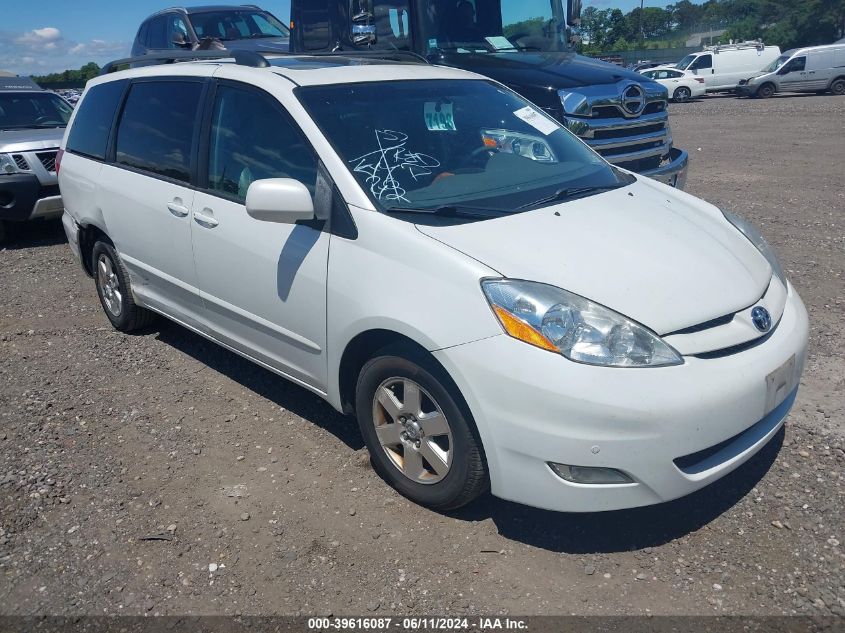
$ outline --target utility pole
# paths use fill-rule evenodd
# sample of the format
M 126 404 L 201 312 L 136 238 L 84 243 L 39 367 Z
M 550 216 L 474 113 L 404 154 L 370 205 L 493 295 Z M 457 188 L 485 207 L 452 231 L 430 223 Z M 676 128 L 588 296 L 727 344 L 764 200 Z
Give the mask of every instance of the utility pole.
M 641 4 L 640 8 L 641 10 L 639 16 L 640 43 L 642 48 L 644 44 L 644 39 L 643 16 L 644 0 L 641 0 L 640 4 Z

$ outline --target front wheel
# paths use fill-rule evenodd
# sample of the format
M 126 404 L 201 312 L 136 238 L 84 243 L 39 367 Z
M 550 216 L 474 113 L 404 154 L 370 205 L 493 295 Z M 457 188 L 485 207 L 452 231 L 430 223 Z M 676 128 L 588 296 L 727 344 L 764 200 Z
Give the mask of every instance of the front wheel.
M 769 83 L 767 83 L 760 86 L 757 91 L 756 96 L 759 98 L 769 98 L 773 96 L 775 92 L 775 89 L 773 85 Z
M 376 471 L 395 489 L 418 504 L 442 511 L 458 508 L 472 501 L 488 488 L 488 476 L 479 442 L 453 393 L 454 387 L 434 361 L 408 348 L 399 347 L 385 350 L 366 364 L 360 373 L 356 391 L 356 412 L 362 435 L 369 450 Z
M 691 91 L 688 87 L 682 86 L 674 90 L 673 99 L 677 102 L 684 102 L 688 101 L 691 97 Z

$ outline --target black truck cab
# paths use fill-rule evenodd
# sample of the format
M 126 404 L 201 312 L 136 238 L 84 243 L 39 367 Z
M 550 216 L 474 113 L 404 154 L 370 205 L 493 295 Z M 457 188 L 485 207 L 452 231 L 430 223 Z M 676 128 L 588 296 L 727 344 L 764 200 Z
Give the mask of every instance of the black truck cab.
M 686 152 L 673 148 L 667 108 L 667 89 L 642 75 L 575 53 L 570 45 L 568 27 L 578 24 L 581 0 L 568 0 L 566 8 L 561 0 L 291 0 L 291 51 L 301 53 L 355 51 L 383 51 L 418 57 L 422 61 L 456 67 L 483 74 L 505 84 L 551 114 L 612 163 L 678 187 L 684 185 L 688 159 Z

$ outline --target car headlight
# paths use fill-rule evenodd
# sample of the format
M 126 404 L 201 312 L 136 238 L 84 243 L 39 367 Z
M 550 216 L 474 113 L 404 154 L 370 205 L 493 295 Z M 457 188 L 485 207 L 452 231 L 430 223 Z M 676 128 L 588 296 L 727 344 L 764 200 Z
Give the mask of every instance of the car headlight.
M 775 276 L 787 287 L 787 280 L 774 249 L 767 242 L 758 229 L 748 222 L 736 215 L 728 211 L 722 210 L 724 217 L 751 242 L 766 259 L 769 263 Z
M 20 173 L 21 171 L 16 164 L 14 160 L 10 154 L 6 154 L 0 153 L 0 175 L 4 175 L 11 174 Z
M 613 367 L 654 367 L 683 364 L 681 356 L 654 333 L 622 315 L 582 297 L 550 285 L 534 282 L 501 279 L 482 281 L 482 288 L 493 310 L 506 333 L 519 340 L 549 351 L 556 352 L 571 360 L 586 364 Z

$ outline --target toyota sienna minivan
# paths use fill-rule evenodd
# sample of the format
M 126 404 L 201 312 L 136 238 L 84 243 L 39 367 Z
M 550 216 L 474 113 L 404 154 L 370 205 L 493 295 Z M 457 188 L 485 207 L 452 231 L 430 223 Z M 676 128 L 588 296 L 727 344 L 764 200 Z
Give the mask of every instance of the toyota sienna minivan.
M 69 243 L 93 281 L 106 316 L 118 331 L 137 330 L 160 314 L 318 395 L 356 418 L 377 472 L 403 495 L 440 511 L 464 505 L 489 488 L 498 497 L 557 511 L 598 511 L 652 504 L 686 495 L 722 477 L 750 458 L 779 431 L 796 396 L 807 347 L 808 314 L 769 245 L 749 222 L 680 191 L 613 166 L 547 114 L 498 82 L 457 69 L 346 56 L 263 56 L 246 52 L 234 58 L 171 63 L 108 74 L 90 81 L 63 142 L 59 173 Z

